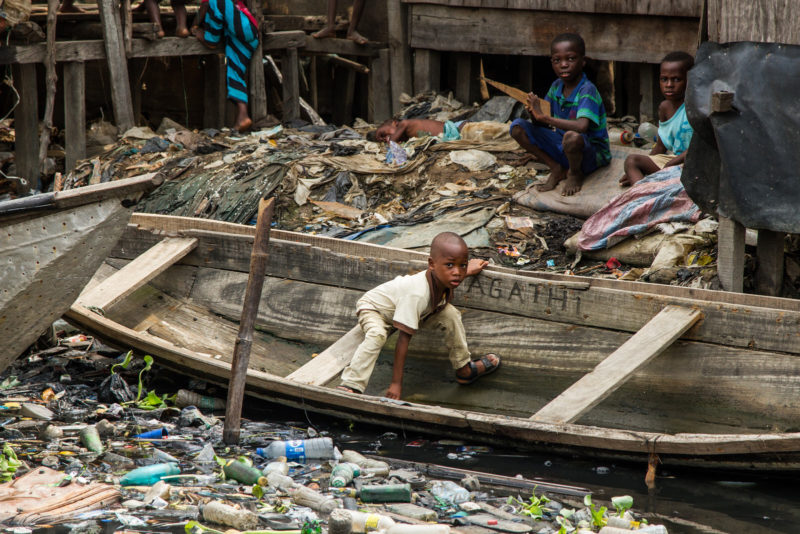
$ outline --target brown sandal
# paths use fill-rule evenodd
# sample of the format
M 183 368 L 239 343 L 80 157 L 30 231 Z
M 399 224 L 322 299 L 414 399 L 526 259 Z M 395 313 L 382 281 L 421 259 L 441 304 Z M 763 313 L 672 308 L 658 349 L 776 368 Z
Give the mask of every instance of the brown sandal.
M 470 375 L 463 377 L 456 375 L 457 382 L 462 385 L 469 385 L 482 377 L 492 373 L 500 367 L 501 362 L 500 357 L 493 353 L 489 353 L 478 360 L 469 362 Z M 476 361 L 482 362 L 484 366 L 484 372 L 479 372 L 476 363 Z M 493 363 L 489 358 L 489 356 L 495 356 L 497 359 L 497 363 Z

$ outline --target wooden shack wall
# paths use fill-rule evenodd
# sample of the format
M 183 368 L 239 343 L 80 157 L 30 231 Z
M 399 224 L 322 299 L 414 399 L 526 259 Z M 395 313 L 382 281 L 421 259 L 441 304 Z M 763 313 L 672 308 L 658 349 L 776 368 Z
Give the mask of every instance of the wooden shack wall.
M 388 38 L 388 24 L 385 0 L 367 0 L 358 29 L 363 34 L 373 41 L 387 42 Z M 264 6 L 264 15 L 325 16 L 327 10 L 327 0 L 268 0 Z M 340 1 L 337 5 L 337 15 L 347 17 L 352 5 L 351 1 Z
M 796 0 L 708 0 L 708 40 L 722 43 L 743 41 L 770 42 L 796 45 L 800 44 L 800 1 Z

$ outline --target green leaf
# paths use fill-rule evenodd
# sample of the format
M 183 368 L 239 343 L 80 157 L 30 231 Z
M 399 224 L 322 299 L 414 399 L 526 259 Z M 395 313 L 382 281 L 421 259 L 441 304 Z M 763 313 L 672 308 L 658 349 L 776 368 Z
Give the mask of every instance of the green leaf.
M 611 501 L 616 510 L 618 515 L 621 517 L 623 516 L 626 510 L 632 508 L 633 504 L 633 497 L 627 495 L 612 497 Z
M 584 498 L 584 502 L 583 500 L 585 506 L 590 507 L 592 506 L 592 498 L 591 494 L 587 494 Z
M 255 498 L 260 500 L 263 497 L 264 493 L 263 489 L 259 484 L 255 484 L 252 488 L 252 493 Z
M 121 367 L 125 370 L 129 366 L 132 360 L 132 351 L 129 351 L 126 355 L 124 361 L 120 363 L 112 365 L 110 371 L 114 375 L 117 367 Z
M 146 355 L 142 358 L 145 362 L 145 366 L 140 372 L 138 376 L 138 387 L 137 391 L 136 402 L 138 403 L 142 393 L 143 385 L 143 381 L 142 377 L 144 373 L 150 370 L 154 361 L 151 355 Z

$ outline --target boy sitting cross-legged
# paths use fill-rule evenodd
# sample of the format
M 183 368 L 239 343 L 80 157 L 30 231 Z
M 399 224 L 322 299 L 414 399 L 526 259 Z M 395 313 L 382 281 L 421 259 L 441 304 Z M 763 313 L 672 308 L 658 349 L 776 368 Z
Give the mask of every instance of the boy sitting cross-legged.
M 541 191 L 550 191 L 563 181 L 562 195 L 569 196 L 580 191 L 585 176 L 602 166 L 608 165 L 611 159 L 606 121 L 606 112 L 597 88 L 587 78 L 583 71 L 585 63 L 585 44 L 580 34 L 564 33 L 555 37 L 551 44 L 551 65 L 558 78 L 551 86 L 544 99 L 550 103 L 552 116 L 543 113 L 537 96 L 529 93 L 527 107 L 535 122 L 519 119 L 514 120 L 510 127 L 510 133 L 520 146 L 550 168 L 551 174 L 546 183 L 536 187 Z
M 466 385 L 496 370 L 501 361 L 495 354 L 489 354 L 478 360 L 471 360 L 460 313 L 451 303 L 453 292 L 467 276 L 479 274 L 487 264 L 485 260 L 468 259 L 469 253 L 466 243 L 459 235 L 451 232 L 445 232 L 437 235 L 432 241 L 427 270 L 413 275 L 400 276 L 367 292 L 357 303 L 358 322 L 365 334 L 365 339 L 358 347 L 350 363 L 342 373 L 342 382 L 339 388 L 354 393 L 362 393 L 366 387 L 376 361 L 392 327 L 400 331 L 395 350 L 392 381 L 386 393 L 387 398 L 397 399 L 401 398 L 403 369 L 410 339 L 422 324 L 442 328 L 457 382 Z

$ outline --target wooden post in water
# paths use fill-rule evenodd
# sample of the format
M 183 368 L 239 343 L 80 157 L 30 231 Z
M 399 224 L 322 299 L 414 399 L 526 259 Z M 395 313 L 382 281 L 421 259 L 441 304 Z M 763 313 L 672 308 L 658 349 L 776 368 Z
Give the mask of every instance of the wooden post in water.
M 258 311 L 266 270 L 268 241 L 274 206 L 274 199 L 260 199 L 258 210 L 256 232 L 252 251 L 248 281 L 245 294 L 242 313 L 232 361 L 223 434 L 223 439 L 226 444 L 235 444 L 239 442 L 241 413 L 255 321 Z

